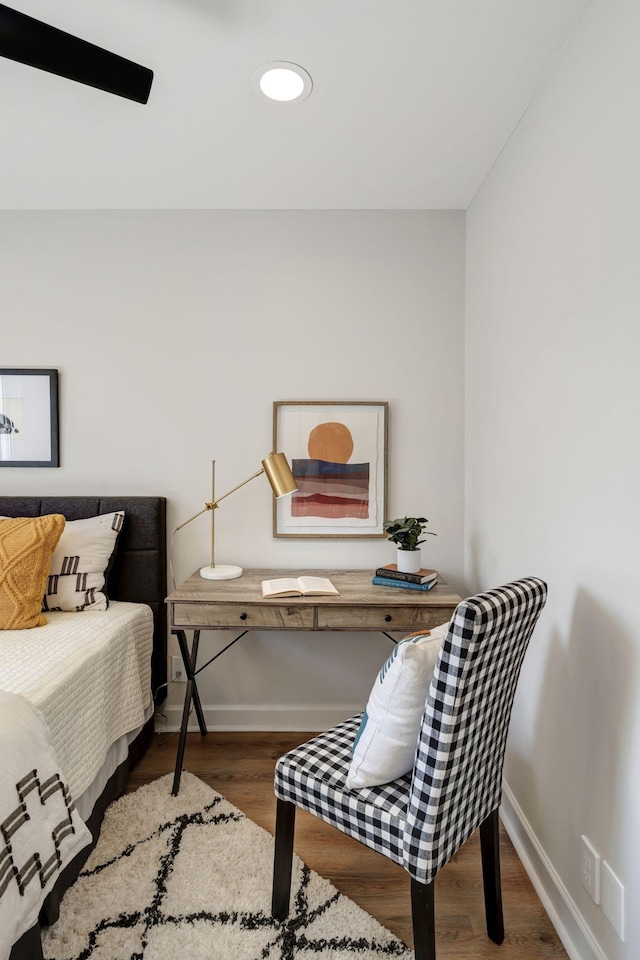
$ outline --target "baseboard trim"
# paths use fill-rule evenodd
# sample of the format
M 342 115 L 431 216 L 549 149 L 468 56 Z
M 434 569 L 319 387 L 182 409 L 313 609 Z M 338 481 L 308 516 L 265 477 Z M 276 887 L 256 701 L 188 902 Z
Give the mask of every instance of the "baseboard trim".
M 265 705 L 261 704 L 239 705 L 203 705 L 203 711 L 208 730 L 213 731 L 292 731 L 321 732 L 362 711 L 362 705 Z M 161 724 L 163 731 L 170 732 L 179 730 L 182 722 L 182 705 L 165 705 L 159 713 L 167 720 Z M 188 729 L 191 732 L 198 732 L 197 719 L 192 708 Z
M 565 949 L 571 960 L 608 960 L 573 899 L 540 843 L 506 781 L 503 786 L 503 797 L 500 814 L 507 833 Z

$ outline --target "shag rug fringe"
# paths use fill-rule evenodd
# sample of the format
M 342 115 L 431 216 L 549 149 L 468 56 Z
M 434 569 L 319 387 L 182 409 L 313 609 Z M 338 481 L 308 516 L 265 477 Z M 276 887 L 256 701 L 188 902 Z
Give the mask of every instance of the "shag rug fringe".
M 290 916 L 282 923 L 271 919 L 270 908 L 274 839 L 194 775 L 184 772 L 178 797 L 171 797 L 172 775 L 167 775 L 121 798 L 108 809 L 99 842 L 74 886 L 65 894 L 58 922 L 42 934 L 46 960 L 290 960 L 373 960 L 382 956 L 411 960 L 413 953 L 378 922 L 295 857 Z

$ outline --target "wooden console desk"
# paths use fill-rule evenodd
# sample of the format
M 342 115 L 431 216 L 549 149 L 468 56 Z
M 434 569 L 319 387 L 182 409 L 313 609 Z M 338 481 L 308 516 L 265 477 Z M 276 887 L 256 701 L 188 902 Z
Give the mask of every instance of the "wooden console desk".
M 183 762 L 189 714 L 193 702 L 201 734 L 206 735 L 207 731 L 196 682 L 196 675 L 250 630 L 368 631 L 397 632 L 407 633 L 436 626 L 449 619 L 460 599 L 442 580 L 430 591 L 374 586 L 371 582 L 372 570 L 330 570 L 245 569 L 243 575 L 235 580 L 213 581 L 202 579 L 196 571 L 167 597 L 171 630 L 177 637 L 187 677 L 184 705 L 172 794 L 178 793 Z M 261 589 L 261 580 L 302 575 L 329 577 L 339 592 L 339 596 L 292 597 L 263 599 Z M 200 630 L 238 629 L 241 633 L 201 667 L 197 665 Z M 191 650 L 187 647 L 187 630 L 193 631 Z

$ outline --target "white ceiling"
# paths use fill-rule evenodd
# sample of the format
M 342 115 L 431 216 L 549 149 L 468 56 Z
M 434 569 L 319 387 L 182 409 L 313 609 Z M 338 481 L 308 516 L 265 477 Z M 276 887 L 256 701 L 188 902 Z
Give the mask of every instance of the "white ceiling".
M 153 69 L 155 76 L 148 105 L 142 105 L 0 58 L 0 208 L 426 209 L 467 207 L 549 70 L 590 0 L 107 0 L 16 0 L 8 5 Z M 290 60 L 308 69 L 315 85 L 310 98 L 292 106 L 267 102 L 254 91 L 253 71 L 268 60 Z

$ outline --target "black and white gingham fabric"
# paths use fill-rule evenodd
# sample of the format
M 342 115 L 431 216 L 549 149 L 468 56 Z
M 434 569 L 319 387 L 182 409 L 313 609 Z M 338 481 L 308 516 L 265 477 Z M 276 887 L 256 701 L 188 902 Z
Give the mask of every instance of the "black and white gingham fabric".
M 407 811 L 411 774 L 383 785 L 352 790 L 345 786 L 354 742 L 363 714 L 359 714 L 305 743 L 281 757 L 276 766 L 275 777 L 275 791 L 278 798 L 290 801 L 400 864 L 403 864 L 403 837 Z
M 510 714 L 521 664 L 533 629 L 546 600 L 546 585 L 540 579 L 526 578 L 462 601 L 457 607 L 442 646 L 426 702 L 413 773 L 381 786 L 349 791 L 345 785 L 354 740 L 360 723 L 360 716 L 349 719 L 284 755 L 276 765 L 275 794 L 310 812 L 405 867 L 416 880 L 427 884 L 501 801 L 503 761 Z

